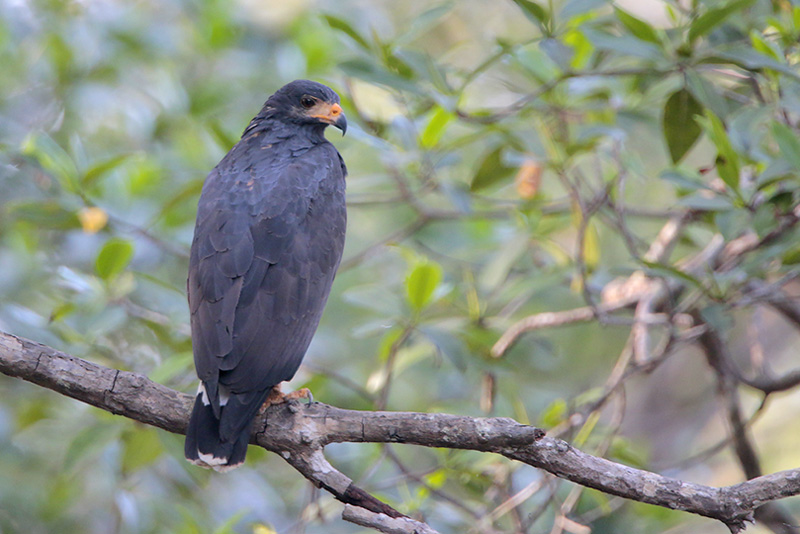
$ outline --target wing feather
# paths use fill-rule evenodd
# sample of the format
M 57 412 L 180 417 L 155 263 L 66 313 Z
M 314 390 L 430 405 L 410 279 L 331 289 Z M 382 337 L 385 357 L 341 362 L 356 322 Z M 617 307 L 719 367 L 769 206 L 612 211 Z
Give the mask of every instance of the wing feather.
M 344 200 L 344 171 L 333 145 L 321 145 L 299 157 L 280 172 L 271 164 L 265 167 L 235 165 L 214 170 L 204 188 L 192 250 L 188 284 L 195 360 L 200 378 L 214 384 L 206 389 L 216 397 L 217 382 L 224 384 L 235 394 L 261 391 L 293 376 L 318 325 L 343 248 L 346 219 Z M 254 178 L 259 181 L 258 187 L 240 185 Z

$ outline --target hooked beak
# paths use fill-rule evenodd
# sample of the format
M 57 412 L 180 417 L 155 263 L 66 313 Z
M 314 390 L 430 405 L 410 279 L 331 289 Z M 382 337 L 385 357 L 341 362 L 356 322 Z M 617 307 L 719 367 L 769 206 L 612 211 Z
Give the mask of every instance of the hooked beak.
M 323 122 L 331 125 L 341 130 L 344 136 L 346 132 L 347 126 L 347 121 L 340 104 L 336 103 L 332 104 L 320 103 L 309 110 L 309 116 L 313 117 Z
M 331 125 L 341 130 L 343 137 L 346 133 L 347 129 L 347 123 L 346 116 L 342 112 Z
M 342 131 L 342 135 L 344 136 L 346 132 L 347 128 L 347 121 L 340 104 L 334 102 L 330 107 L 326 118 L 328 123 Z

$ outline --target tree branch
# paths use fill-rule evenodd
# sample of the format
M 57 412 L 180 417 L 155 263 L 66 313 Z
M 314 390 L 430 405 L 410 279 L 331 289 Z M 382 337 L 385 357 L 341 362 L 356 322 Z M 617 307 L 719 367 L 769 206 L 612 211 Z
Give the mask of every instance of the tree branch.
M 763 475 L 760 461 L 746 422 L 743 416 L 738 388 L 739 376 L 727 345 L 711 325 L 707 325 L 706 331 L 700 336 L 699 341 L 709 363 L 717 375 L 719 393 L 724 399 L 734 452 L 746 477 L 751 480 Z M 771 502 L 765 504 L 755 512 L 755 516 L 758 520 L 777 534 L 797 534 L 798 529 L 791 524 L 791 516 L 777 503 Z M 702 319 L 699 313 L 695 317 L 699 323 Z
M 374 528 L 391 523 L 383 532 L 414 532 L 396 526 L 407 521 L 389 522 L 378 515 L 403 519 L 403 515 L 353 485 L 350 479 L 332 467 L 321 453 L 326 444 L 344 442 L 403 443 L 424 446 L 492 452 L 525 463 L 581 485 L 625 498 L 709 517 L 723 522 L 735 533 L 741 531 L 752 518 L 754 509 L 769 501 L 800 494 L 800 469 L 765 475 L 732 486 L 717 488 L 674 479 L 616 463 L 584 453 L 561 440 L 545 437 L 542 430 L 521 424 L 507 418 L 478 418 L 441 414 L 353 411 L 318 403 L 306 405 L 291 403 L 271 407 L 255 424 L 251 442 L 278 454 L 310 480 L 344 502 L 369 512 L 345 512 L 346 518 L 360 518 Z M 0 332 L 0 372 L 35 383 L 113 413 L 176 433 L 184 433 L 193 398 L 153 382 L 139 374 L 106 368 L 25 339 Z M 417 528 L 417 532 L 434 532 L 426 526 Z
M 364 527 L 376 529 L 387 534 L 439 534 L 426 524 L 419 522 L 407 517 L 393 518 L 383 514 L 374 513 L 359 507 L 347 504 L 345 507 L 342 515 L 343 519 Z

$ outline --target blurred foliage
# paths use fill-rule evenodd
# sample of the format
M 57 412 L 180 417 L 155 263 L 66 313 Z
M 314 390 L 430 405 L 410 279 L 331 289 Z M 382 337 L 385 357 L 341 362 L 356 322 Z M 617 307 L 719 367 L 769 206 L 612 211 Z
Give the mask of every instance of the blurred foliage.
M 201 183 L 271 92 L 290 80 L 307 76 L 337 89 L 352 127 L 345 139 L 333 139 L 348 165 L 349 226 L 344 260 L 319 331 L 293 386 L 309 386 L 320 401 L 344 407 L 500 415 L 552 429 L 593 403 L 627 340 L 629 326 L 593 322 L 530 334 L 500 359 L 489 350 L 508 326 L 528 314 L 581 307 L 611 280 L 638 270 L 691 285 L 679 306 L 692 306 L 727 337 L 736 357 L 746 362 L 755 338 L 776 371 L 790 366 L 797 335 L 764 307 L 737 305 L 747 281 L 796 276 L 800 253 L 796 230 L 751 253 L 736 269 L 688 277 L 674 263 L 698 252 L 716 232 L 730 242 L 749 230 L 767 236 L 799 201 L 800 5 L 786 0 L 621 1 L 395 2 L 286 0 L 128 1 L 0 0 L 0 329 L 190 392 L 195 387 L 184 293 L 188 250 Z M 198 470 L 182 460 L 182 438 L 134 424 L 17 380 L 0 377 L 0 533 L 246 533 L 355 532 L 338 518 L 340 506 L 308 484 L 278 457 L 251 449 L 247 467 L 223 476 Z M 546 532 L 573 486 L 499 458 L 468 452 L 348 444 L 328 447 L 330 460 L 378 497 L 446 532 Z M 621 428 L 602 410 L 568 436 L 588 452 L 605 451 L 618 461 L 718 486 L 743 477 L 728 452 L 682 461 L 724 439 L 726 430 L 714 401 L 716 382 L 697 351 L 684 348 L 653 372 L 626 382 L 628 404 Z M 587 489 L 570 515 L 596 532 L 723 532 L 723 527 L 682 514 L 616 500 Z M 780 396 L 752 429 L 769 471 L 799 465 L 791 423 L 800 399 L 796 392 Z M 694 212 L 675 253 L 663 263 L 647 263 L 641 257 L 671 213 L 681 209 Z M 541 488 L 511 511 L 497 508 L 512 495 L 539 483 Z M 760 398 L 743 391 L 745 405 L 754 410 Z

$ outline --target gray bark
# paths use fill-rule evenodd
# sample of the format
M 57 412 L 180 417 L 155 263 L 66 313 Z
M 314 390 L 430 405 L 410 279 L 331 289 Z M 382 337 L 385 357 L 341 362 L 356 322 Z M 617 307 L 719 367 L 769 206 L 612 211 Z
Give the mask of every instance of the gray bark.
M 307 478 L 349 506 L 344 510 L 346 519 L 386 532 L 435 532 L 429 526 L 411 519 L 355 486 L 349 478 L 328 463 L 322 452 L 326 444 L 344 442 L 401 443 L 421 446 L 472 450 L 493 453 L 542 469 L 558 477 L 620 497 L 700 515 L 721 521 L 735 533 L 743 530 L 758 506 L 771 501 L 800 494 L 800 468 L 758 477 L 735 485 L 719 488 L 678 480 L 620 464 L 584 453 L 563 441 L 547 437 L 541 429 L 523 425 L 507 418 L 476 418 L 443 414 L 392 412 L 373 412 L 346 410 L 320 403 L 304 404 L 291 402 L 270 407 L 255 423 L 251 442 L 278 454 Z M 139 374 L 107 368 L 22 338 L 0 332 L 0 372 L 34 383 L 110 412 L 178 434 L 184 434 L 193 398 L 154 382 Z

